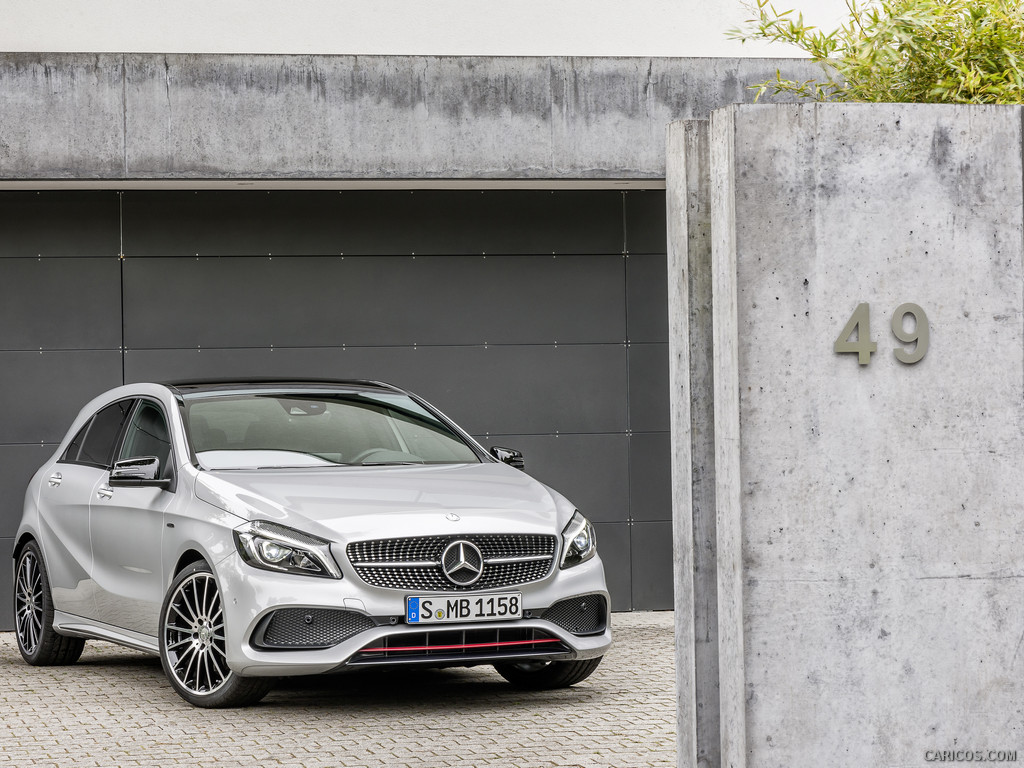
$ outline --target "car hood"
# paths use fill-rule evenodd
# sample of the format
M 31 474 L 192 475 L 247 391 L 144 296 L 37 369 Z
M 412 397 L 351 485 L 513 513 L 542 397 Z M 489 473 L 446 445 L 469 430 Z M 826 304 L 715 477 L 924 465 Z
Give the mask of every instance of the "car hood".
M 351 467 L 297 469 L 201 471 L 196 478 L 196 497 L 247 520 L 260 519 L 272 520 L 329 539 L 355 540 L 360 539 L 444 534 L 521 532 L 558 534 L 573 514 L 573 506 L 563 497 L 521 471 L 500 463 L 425 466 Z

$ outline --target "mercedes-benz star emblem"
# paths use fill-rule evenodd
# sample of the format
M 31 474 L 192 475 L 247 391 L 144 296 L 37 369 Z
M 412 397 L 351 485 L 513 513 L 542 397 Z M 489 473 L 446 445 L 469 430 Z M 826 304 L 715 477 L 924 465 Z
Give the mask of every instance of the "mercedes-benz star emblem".
M 469 586 L 479 580 L 483 573 L 483 557 L 478 547 L 469 541 L 463 540 L 456 540 L 449 544 L 443 552 L 441 560 L 443 572 L 452 583 L 458 586 Z

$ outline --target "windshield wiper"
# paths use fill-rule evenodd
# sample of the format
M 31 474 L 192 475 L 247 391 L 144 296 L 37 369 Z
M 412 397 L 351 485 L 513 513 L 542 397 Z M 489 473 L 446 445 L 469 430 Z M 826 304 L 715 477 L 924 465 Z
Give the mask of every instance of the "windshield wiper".
M 419 465 L 425 462 L 405 461 L 379 461 L 377 462 L 363 462 L 358 466 L 386 466 L 409 465 Z
M 266 465 L 258 466 L 254 469 L 260 470 L 281 469 L 314 469 L 329 468 L 341 466 L 353 466 L 352 464 L 341 462 L 333 462 L 329 464 L 314 464 L 292 465 Z

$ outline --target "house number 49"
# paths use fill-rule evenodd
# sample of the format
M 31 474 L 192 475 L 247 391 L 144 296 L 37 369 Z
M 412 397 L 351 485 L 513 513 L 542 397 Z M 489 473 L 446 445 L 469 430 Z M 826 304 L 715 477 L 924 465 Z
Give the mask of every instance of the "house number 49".
M 904 303 L 897 308 L 893 314 L 891 321 L 892 332 L 900 342 L 907 345 L 917 343 L 911 351 L 900 348 L 894 349 L 894 354 L 899 361 L 908 365 L 917 363 L 926 355 L 929 345 L 929 326 L 926 313 L 919 305 L 912 303 Z M 835 341 L 833 349 L 835 353 L 853 353 L 858 355 L 859 365 L 869 365 L 871 354 L 877 351 L 877 344 L 871 339 L 869 303 L 861 303 L 857 307 Z M 911 332 L 904 331 L 904 320 L 907 315 L 912 315 L 914 319 L 914 328 Z M 857 339 L 851 340 L 855 333 Z

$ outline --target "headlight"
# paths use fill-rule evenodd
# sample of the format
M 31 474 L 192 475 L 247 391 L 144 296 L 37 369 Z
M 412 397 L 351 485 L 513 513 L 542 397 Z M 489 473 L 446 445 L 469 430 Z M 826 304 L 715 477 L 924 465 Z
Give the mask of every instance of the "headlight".
M 254 521 L 234 530 L 234 535 L 237 548 L 244 561 L 254 567 L 267 570 L 327 578 L 341 579 L 342 575 L 330 553 L 329 542 L 287 527 L 266 521 Z
M 582 515 L 577 510 L 562 533 L 563 547 L 563 553 L 560 567 L 564 569 L 584 562 L 592 558 L 596 553 L 596 536 L 592 524 Z

